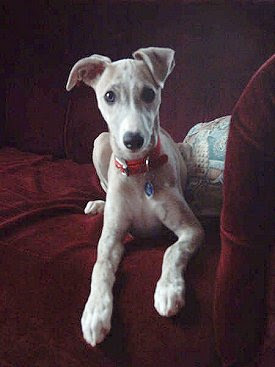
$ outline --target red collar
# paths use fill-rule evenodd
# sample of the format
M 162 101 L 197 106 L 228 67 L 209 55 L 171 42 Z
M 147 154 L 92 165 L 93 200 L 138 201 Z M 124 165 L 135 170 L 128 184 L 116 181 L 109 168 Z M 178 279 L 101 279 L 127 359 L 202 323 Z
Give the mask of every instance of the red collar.
M 148 155 L 143 158 L 136 160 L 123 160 L 115 157 L 115 165 L 123 174 L 127 176 L 145 173 L 151 170 L 159 167 L 165 164 L 168 160 L 168 156 L 165 154 L 160 155 L 161 145 L 159 137 L 157 144 Z

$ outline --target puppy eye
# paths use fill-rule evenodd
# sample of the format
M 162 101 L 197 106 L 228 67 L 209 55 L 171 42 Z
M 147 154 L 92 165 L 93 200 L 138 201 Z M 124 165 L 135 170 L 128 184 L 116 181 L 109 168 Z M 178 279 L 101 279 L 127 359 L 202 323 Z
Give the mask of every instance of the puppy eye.
M 110 91 L 106 92 L 106 93 L 104 97 L 105 101 L 109 104 L 113 104 L 115 102 L 116 98 L 116 96 L 114 92 L 113 91 Z
M 154 90 L 148 87 L 144 87 L 141 94 L 141 98 L 144 102 L 148 103 L 152 103 L 153 102 L 155 98 L 155 94 Z

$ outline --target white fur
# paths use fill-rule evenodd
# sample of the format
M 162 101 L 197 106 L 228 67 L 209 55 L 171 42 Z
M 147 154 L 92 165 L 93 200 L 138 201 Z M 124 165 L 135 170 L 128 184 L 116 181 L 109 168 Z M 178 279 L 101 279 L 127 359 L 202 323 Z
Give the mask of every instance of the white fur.
M 73 68 L 68 81 L 67 89 L 71 89 L 83 74 L 83 81 L 95 89 L 99 108 L 109 128 L 109 133 L 103 133 L 94 142 L 93 161 L 102 185 L 106 192 L 106 203 L 98 200 L 87 204 L 84 213 L 93 215 L 104 211 L 104 224 L 101 237 L 99 241 L 97 260 L 93 269 L 90 294 L 84 309 L 81 321 L 83 334 L 86 341 L 93 346 L 101 342 L 110 331 L 113 302 L 112 290 L 116 272 L 123 254 L 123 239 L 128 231 L 139 236 L 153 236 L 164 225 L 174 232 L 179 239 L 165 251 L 161 276 L 157 284 L 154 297 L 154 305 L 158 313 L 163 316 L 174 316 L 184 305 L 185 284 L 183 274 L 189 259 L 203 239 L 203 229 L 184 199 L 183 193 L 186 177 L 186 167 L 177 145 L 159 125 L 159 108 L 161 100 L 161 90 L 167 77 L 174 67 L 174 51 L 170 49 L 148 48 L 134 52 L 135 60 L 127 59 L 111 63 L 110 59 L 96 55 L 79 61 Z M 141 158 L 147 155 L 156 143 L 160 136 L 162 154 L 168 154 L 168 163 L 148 173 L 125 177 L 114 165 L 114 156 L 128 160 Z M 132 151 L 125 147 L 123 140 L 124 133 L 129 132 L 140 132 L 144 140 L 143 146 L 137 151 Z M 152 88 L 156 94 L 155 100 L 148 104 L 141 100 L 141 91 L 144 86 Z M 155 191 L 154 196 L 148 200 L 144 192 L 144 184 L 148 179 L 153 183 Z M 103 97 L 108 90 L 114 90 L 118 98 L 113 105 L 108 105 Z

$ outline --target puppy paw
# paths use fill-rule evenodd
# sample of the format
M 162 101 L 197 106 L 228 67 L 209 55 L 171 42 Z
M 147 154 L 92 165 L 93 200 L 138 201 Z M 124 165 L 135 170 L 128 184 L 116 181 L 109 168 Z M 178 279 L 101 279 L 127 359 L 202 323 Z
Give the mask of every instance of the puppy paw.
M 86 206 L 84 210 L 85 215 L 86 214 L 93 215 L 99 214 L 104 212 L 105 202 L 106 201 L 101 200 L 98 200 L 94 201 L 89 201 Z
M 154 306 L 158 313 L 162 316 L 168 317 L 173 316 L 178 313 L 179 310 L 183 307 L 185 303 L 184 296 L 184 289 L 185 289 L 183 280 L 175 282 L 171 282 L 164 280 L 160 279 L 157 284 L 154 296 Z
M 83 336 L 86 342 L 94 347 L 98 344 L 102 342 L 111 329 L 112 301 L 112 294 L 108 291 L 104 293 L 104 294 L 100 292 L 100 297 L 94 296 L 91 294 L 86 304 L 82 315 L 81 322 Z

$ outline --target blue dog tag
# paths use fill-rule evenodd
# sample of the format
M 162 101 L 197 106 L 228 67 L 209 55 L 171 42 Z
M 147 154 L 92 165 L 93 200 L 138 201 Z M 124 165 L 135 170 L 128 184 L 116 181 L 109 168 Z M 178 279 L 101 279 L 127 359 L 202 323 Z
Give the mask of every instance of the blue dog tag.
M 154 193 L 154 189 L 153 184 L 149 181 L 150 182 L 146 182 L 144 188 L 145 193 L 148 198 L 151 198 L 152 197 Z

